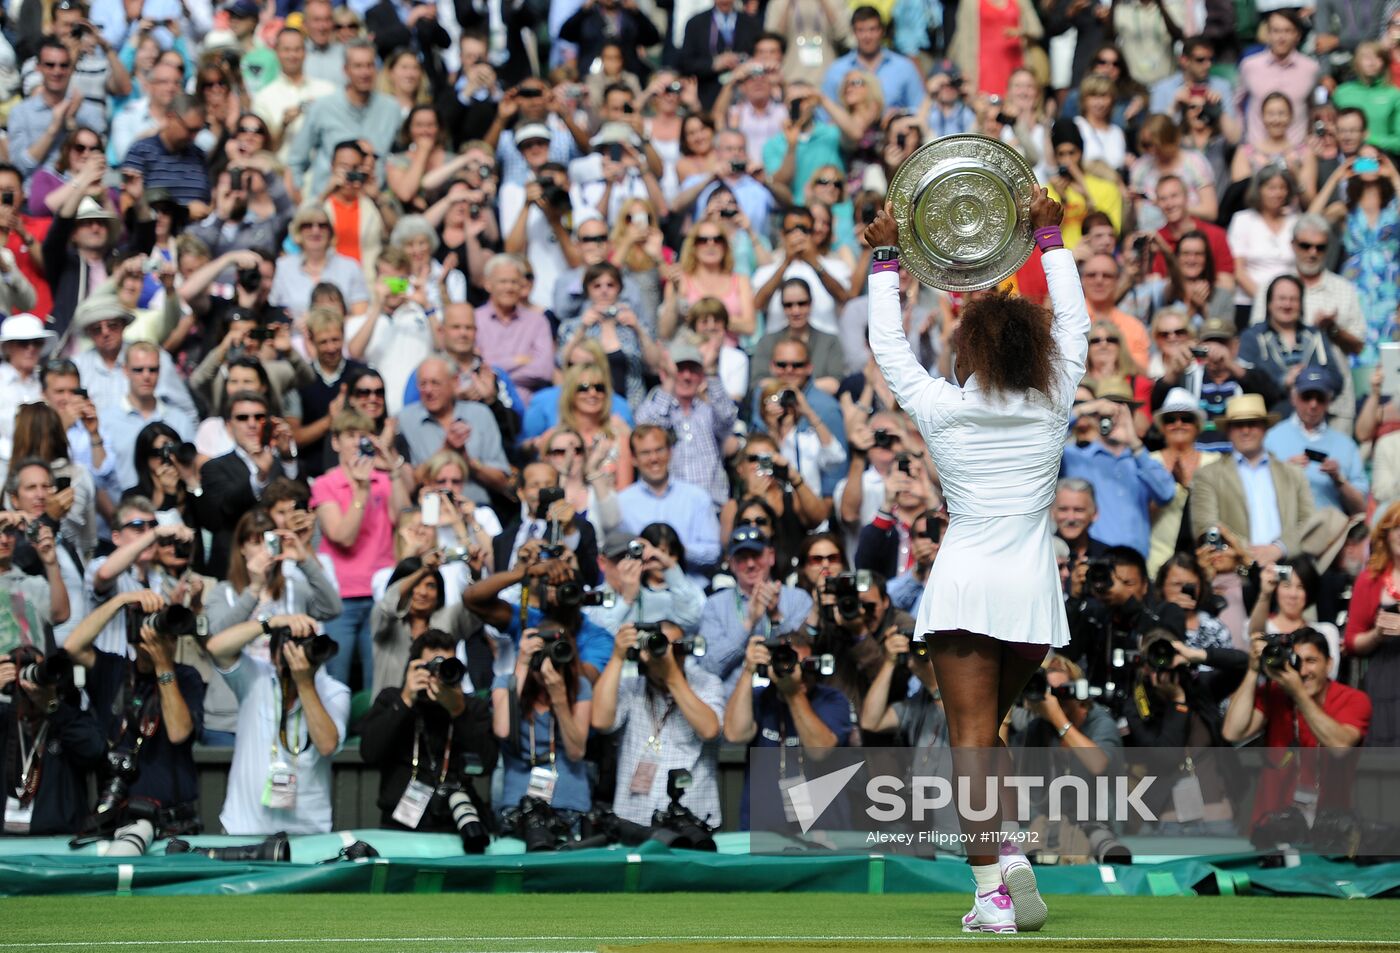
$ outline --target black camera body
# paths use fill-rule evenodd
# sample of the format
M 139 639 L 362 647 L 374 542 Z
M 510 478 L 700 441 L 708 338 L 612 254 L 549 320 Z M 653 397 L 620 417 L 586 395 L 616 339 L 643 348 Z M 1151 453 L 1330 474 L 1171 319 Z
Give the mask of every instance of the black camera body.
M 437 656 L 426 663 L 423 667 L 430 675 L 437 678 L 442 684 L 455 686 L 461 684 L 466 674 L 466 666 L 462 661 L 454 656 Z
M 176 639 L 186 636 L 195 636 L 197 632 L 197 615 L 184 605 L 174 604 L 162 608 L 150 614 L 144 613 L 140 606 L 130 605 L 126 606 L 127 636 L 130 645 L 136 646 L 141 644 L 141 631 L 144 626 L 149 626 L 162 636 Z
M 74 665 L 73 660 L 64 649 L 58 649 L 46 657 L 33 645 L 19 645 L 9 653 L 10 660 L 16 667 L 16 679 L 0 693 L 5 696 L 12 696 L 20 680 L 29 682 L 41 688 L 56 687 L 61 691 L 72 685 Z
M 1087 568 L 1085 582 L 1086 587 L 1093 596 L 1101 598 L 1111 590 L 1114 584 L 1113 563 L 1106 559 L 1090 559 L 1087 563 Z
M 236 281 L 239 287 L 249 294 L 259 291 L 262 285 L 262 276 L 260 266 L 246 269 L 238 269 Z
M 872 432 L 873 440 L 873 447 L 887 450 L 892 449 L 896 436 L 883 429 L 877 429 Z
M 338 654 L 339 646 L 329 635 L 317 634 L 301 637 L 294 636 L 290 627 L 272 627 L 270 634 L 270 652 L 275 665 L 280 658 L 282 645 L 288 643 L 299 646 L 305 654 L 308 662 L 314 666 L 323 665 Z
M 1274 633 L 1266 636 L 1266 643 L 1261 652 L 1260 659 L 1261 666 L 1267 669 L 1275 671 L 1281 671 L 1285 668 L 1292 667 L 1296 672 L 1300 667 L 1300 660 L 1294 649 L 1293 633 Z
M 577 658 L 577 651 L 572 641 L 559 631 L 546 631 L 537 633 L 544 642 L 542 649 L 531 657 L 530 668 L 538 672 L 547 658 L 557 671 L 574 663 Z
M 539 490 L 535 518 L 540 519 L 548 519 L 547 513 L 553 504 L 565 498 L 565 491 L 559 487 L 544 487 Z
M 100 794 L 94 814 L 99 818 L 114 817 L 121 807 L 127 801 L 130 787 L 139 775 L 139 767 L 135 753 L 123 750 L 109 750 L 106 755 L 106 765 L 107 781 Z
M 836 611 L 843 620 L 851 621 L 860 618 L 863 613 L 860 595 L 871 590 L 872 578 L 869 570 L 858 570 L 853 572 L 843 572 L 824 581 L 823 591 L 836 597 Z
M 575 578 L 557 585 L 555 592 L 554 606 L 565 609 L 577 609 L 585 607 L 609 607 L 615 603 L 615 597 L 612 592 L 601 589 L 587 589 Z
M 187 467 L 193 465 L 197 456 L 197 449 L 193 443 L 187 441 L 178 443 L 166 443 L 155 451 L 162 461 L 173 465 L 177 464 Z
M 634 627 L 637 633 L 637 643 L 627 651 L 627 658 L 632 661 L 640 660 L 641 651 L 646 651 L 650 657 L 655 658 L 668 653 L 671 649 L 671 643 L 663 631 L 660 623 L 637 623 Z
M 565 214 L 572 210 L 572 204 L 567 190 L 552 182 L 548 182 L 542 186 L 542 195 L 546 204 L 560 215 Z

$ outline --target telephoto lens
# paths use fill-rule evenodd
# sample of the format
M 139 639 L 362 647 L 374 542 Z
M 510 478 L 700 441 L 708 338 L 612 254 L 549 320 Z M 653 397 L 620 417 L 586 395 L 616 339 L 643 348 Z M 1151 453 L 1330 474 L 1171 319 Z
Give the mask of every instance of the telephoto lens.
M 435 677 L 444 685 L 458 685 L 462 683 L 466 674 L 466 667 L 456 656 L 437 656 L 424 665 L 424 669 L 431 675 Z
M 201 855 L 211 859 L 229 862 L 263 861 L 274 862 L 291 862 L 291 852 L 286 832 L 278 832 L 257 843 L 218 848 L 194 848 L 186 841 L 172 837 L 166 848 L 166 855 L 187 853 Z
M 550 660 L 554 667 L 558 669 L 571 664 L 575 661 L 576 653 L 573 643 L 556 632 L 540 633 L 545 643 L 542 649 L 533 656 L 530 663 L 532 669 L 539 670 L 546 658 Z
M 451 793 L 447 799 L 451 811 L 453 822 L 461 838 L 464 852 L 468 854 L 483 854 L 489 845 L 490 839 L 476 806 L 468 794 L 460 790 Z
M 130 857 L 143 856 L 154 838 L 154 827 L 150 821 L 142 819 L 116 829 L 111 841 L 107 842 L 104 857 Z

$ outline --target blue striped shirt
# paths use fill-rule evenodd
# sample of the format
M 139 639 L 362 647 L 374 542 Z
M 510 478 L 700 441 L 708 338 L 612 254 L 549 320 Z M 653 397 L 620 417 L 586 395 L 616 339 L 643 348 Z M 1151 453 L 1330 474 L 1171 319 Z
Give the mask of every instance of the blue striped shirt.
M 178 153 L 170 152 L 157 134 L 137 141 L 130 146 L 122 165 L 122 169 L 130 169 L 142 173 L 145 189 L 165 188 L 180 205 L 195 202 L 209 203 L 211 195 L 204 152 L 191 143 Z

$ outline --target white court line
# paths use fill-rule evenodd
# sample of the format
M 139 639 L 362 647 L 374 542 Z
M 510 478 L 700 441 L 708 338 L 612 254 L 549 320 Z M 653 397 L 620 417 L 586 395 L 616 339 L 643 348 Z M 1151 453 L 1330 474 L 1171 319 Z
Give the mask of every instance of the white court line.
M 926 935 L 746 935 L 646 936 L 454 936 L 232 939 L 44 941 L 30 943 L 0 942 L 0 949 L 33 949 L 149 947 L 153 948 L 222 945 L 282 945 L 396 943 L 537 943 L 560 942 L 576 943 L 737 942 L 913 942 L 986 941 L 983 934 L 952 934 L 947 936 Z M 1163 936 L 1159 937 L 1065 936 L 1026 933 L 998 937 L 1001 941 L 1056 942 L 1207 942 L 1225 944 L 1306 947 L 1343 947 L 1382 944 L 1396 945 L 1396 941 L 1353 939 L 1236 938 Z M 593 953 L 589 951 L 553 951 L 549 953 Z

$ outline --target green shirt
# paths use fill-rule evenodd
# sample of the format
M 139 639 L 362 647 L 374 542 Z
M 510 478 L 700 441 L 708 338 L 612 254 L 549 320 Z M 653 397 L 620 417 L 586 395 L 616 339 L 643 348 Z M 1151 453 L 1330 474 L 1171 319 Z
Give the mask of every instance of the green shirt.
M 1337 108 L 1359 108 L 1366 114 L 1368 128 L 1367 142 L 1384 151 L 1393 153 L 1400 151 L 1400 91 L 1383 77 L 1373 82 L 1353 81 L 1341 84 L 1336 90 L 1333 99 Z

